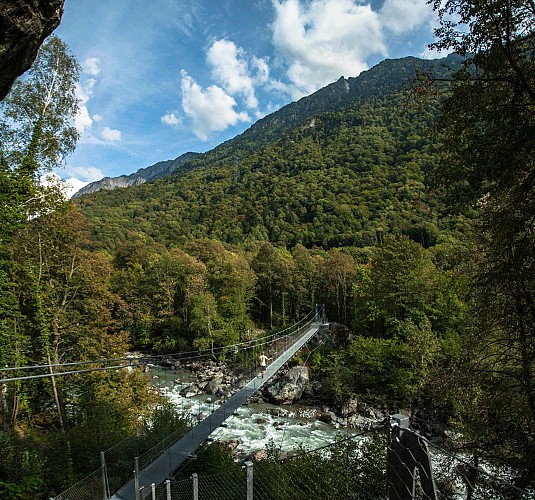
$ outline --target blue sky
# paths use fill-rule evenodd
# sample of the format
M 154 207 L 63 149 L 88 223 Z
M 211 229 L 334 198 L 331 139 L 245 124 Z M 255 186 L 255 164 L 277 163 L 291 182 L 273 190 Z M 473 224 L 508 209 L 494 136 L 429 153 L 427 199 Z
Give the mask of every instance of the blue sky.
M 75 122 L 81 135 L 76 152 L 67 159 L 66 166 L 57 173 L 76 188 L 106 176 L 128 174 L 162 160 L 172 159 L 188 151 L 205 152 L 242 132 L 263 116 L 344 76 L 355 76 L 384 59 L 408 56 L 433 57 L 426 45 L 432 41 L 435 16 L 425 0 L 66 0 L 62 21 L 55 33 L 66 42 L 83 67 L 78 91 L 81 107 Z

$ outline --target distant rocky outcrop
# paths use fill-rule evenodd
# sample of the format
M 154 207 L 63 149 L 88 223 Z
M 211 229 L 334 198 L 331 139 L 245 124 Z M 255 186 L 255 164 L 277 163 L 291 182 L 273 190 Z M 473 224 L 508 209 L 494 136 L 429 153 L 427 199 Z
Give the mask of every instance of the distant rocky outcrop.
M 188 152 L 172 160 L 161 161 L 151 166 L 140 169 L 134 173 L 129 175 L 122 175 L 118 177 L 105 177 L 98 181 L 93 182 L 85 186 L 73 195 L 73 198 L 103 190 L 112 190 L 118 188 L 122 188 L 134 186 L 159 179 L 170 175 L 184 166 L 190 161 L 199 156 L 199 153 Z
M 15 79 L 28 69 L 35 59 L 40 46 L 48 35 L 59 25 L 63 12 L 64 0 L 0 0 L 0 100 L 4 99 Z

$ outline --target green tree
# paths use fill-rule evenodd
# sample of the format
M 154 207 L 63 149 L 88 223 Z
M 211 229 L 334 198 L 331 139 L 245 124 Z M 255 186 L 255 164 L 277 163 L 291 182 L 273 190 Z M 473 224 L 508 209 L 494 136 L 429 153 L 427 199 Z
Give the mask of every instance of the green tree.
M 356 288 L 354 325 L 361 333 L 381 337 L 390 337 L 396 334 L 396 324 L 408 320 L 417 322 L 432 315 L 434 298 L 436 297 L 439 274 L 432 261 L 432 254 L 421 246 L 405 237 L 387 237 L 382 245 L 374 249 L 373 257 L 369 266 L 360 266 L 359 277 Z
M 243 331 L 252 326 L 248 314 L 251 300 L 254 294 L 256 277 L 242 251 L 227 248 L 219 242 L 212 240 L 198 240 L 187 243 L 186 249 L 190 254 L 200 260 L 207 267 L 207 277 L 209 289 L 217 301 L 219 313 L 233 329 Z
M 347 325 L 348 321 L 348 308 L 354 279 L 356 271 L 355 264 L 352 258 L 348 255 L 341 252 L 337 249 L 331 249 L 328 254 L 321 267 L 321 281 L 328 299 L 327 303 L 334 304 L 336 311 L 336 320 Z
M 0 242 L 0 335 L 2 346 L 0 350 L 0 363 L 13 366 L 20 362 L 22 316 L 16 291 L 18 284 L 12 279 L 20 264 L 14 259 L 12 241 L 17 231 L 24 227 L 28 220 L 39 216 L 55 204 L 57 191 L 38 188 L 37 180 L 38 171 L 58 165 L 66 154 L 73 151 L 77 136 L 71 121 L 78 110 L 78 102 L 75 96 L 75 85 L 78 78 L 79 68 L 74 58 L 68 51 L 64 43 L 52 36 L 41 48 L 28 76 L 16 82 L 7 98 L 1 103 L 0 114 Z M 7 424 L 5 390 L 0 390 L 0 407 L 4 429 Z
M 321 257 L 312 254 L 299 244 L 293 248 L 292 253 L 296 268 L 294 280 L 295 308 L 296 317 L 300 318 L 314 307 L 319 295 L 318 289 L 320 280 L 320 267 Z
M 59 165 L 65 156 L 74 150 L 78 135 L 72 121 L 78 110 L 78 101 L 75 90 L 79 75 L 80 68 L 76 60 L 67 47 L 58 37 L 52 35 L 40 49 L 36 59 L 25 78 L 16 81 L 6 99 L 2 102 L 1 147 L 2 158 L 13 168 L 20 168 L 30 175 L 34 174 L 40 169 L 50 169 Z
M 280 313 L 283 325 L 288 317 L 289 298 L 291 293 L 292 279 L 291 280 L 294 264 L 291 255 L 285 255 L 284 252 L 276 248 L 271 243 L 265 242 L 260 248 L 252 261 L 252 266 L 257 278 L 257 294 L 256 299 L 260 306 L 260 310 L 262 313 L 267 310 L 269 326 L 272 328 L 275 323 L 275 314 Z
M 450 84 L 451 95 L 445 102 L 439 130 L 443 148 L 443 163 L 435 176 L 449 191 L 453 200 L 459 200 L 462 206 L 471 206 L 477 210 L 478 218 L 473 240 L 475 260 L 470 284 L 472 289 L 470 335 L 465 344 L 464 381 L 458 391 L 460 421 L 481 453 L 500 457 L 524 472 L 525 478 L 535 478 L 532 461 L 535 421 L 535 263 L 533 259 L 535 207 L 535 60 L 535 4 L 524 0 L 504 0 L 500 2 L 482 2 L 474 0 L 433 0 L 433 5 L 440 18 L 436 48 L 453 49 L 469 56 L 464 68 Z

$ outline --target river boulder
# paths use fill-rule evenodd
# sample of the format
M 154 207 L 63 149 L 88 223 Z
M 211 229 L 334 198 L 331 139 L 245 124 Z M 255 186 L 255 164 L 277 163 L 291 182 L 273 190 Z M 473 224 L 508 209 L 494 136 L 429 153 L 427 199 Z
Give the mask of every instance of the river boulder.
M 216 377 L 211 379 L 207 384 L 205 388 L 205 391 L 209 394 L 217 394 L 220 390 L 222 387 L 223 377 L 219 376 Z
M 270 401 L 275 404 L 291 404 L 298 401 L 309 384 L 309 372 L 307 367 L 303 366 L 296 366 L 289 369 L 283 376 L 279 378 L 272 384 L 267 387 L 265 391 L 265 394 Z

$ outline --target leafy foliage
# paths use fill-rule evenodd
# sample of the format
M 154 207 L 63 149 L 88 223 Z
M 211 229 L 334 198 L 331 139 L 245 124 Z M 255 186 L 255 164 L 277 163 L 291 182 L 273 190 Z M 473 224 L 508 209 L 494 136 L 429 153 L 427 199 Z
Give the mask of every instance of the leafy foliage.
M 479 2 L 468 0 L 433 1 L 441 19 L 436 46 L 473 54 L 451 84 L 451 96 L 446 100 L 439 126 L 443 163 L 434 176 L 449 190 L 453 206 L 477 206 L 479 215 L 471 239 L 475 251 L 469 272 L 471 292 L 469 329 L 463 343 L 463 361 L 451 386 L 458 405 L 458 423 L 478 454 L 496 457 L 522 471 L 524 484 L 529 484 L 534 476 L 532 460 L 535 423 L 535 317 L 534 220 L 535 80 L 534 64 L 535 10 L 533 3 L 514 0 L 499 2 Z

